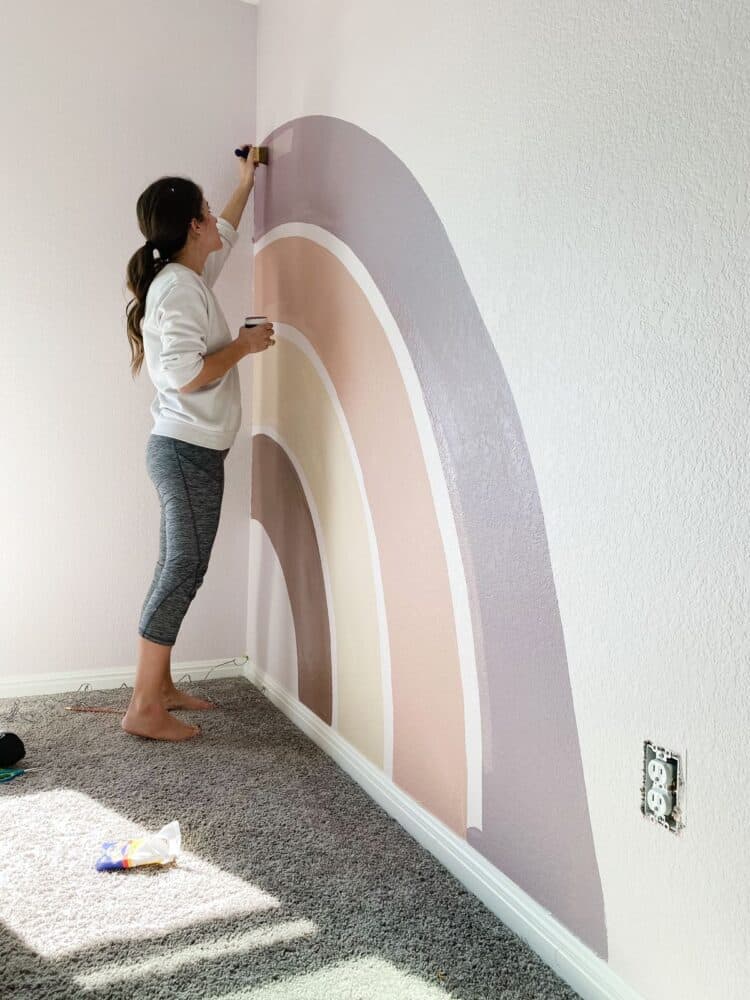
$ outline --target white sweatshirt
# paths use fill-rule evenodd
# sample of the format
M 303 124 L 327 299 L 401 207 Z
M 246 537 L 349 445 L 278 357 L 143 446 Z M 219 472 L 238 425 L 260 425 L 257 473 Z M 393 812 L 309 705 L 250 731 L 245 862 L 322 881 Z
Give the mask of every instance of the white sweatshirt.
M 202 276 L 186 266 L 175 262 L 166 263 L 157 274 L 148 290 L 142 329 L 146 366 L 157 393 L 150 408 L 154 421 L 152 433 L 218 450 L 230 448 L 239 428 L 242 414 L 239 375 L 236 364 L 224 376 L 189 393 L 181 394 L 178 390 L 193 380 L 201 372 L 204 355 L 213 353 L 232 342 L 233 338 L 223 313 L 211 289 L 238 237 L 238 231 L 221 216 L 216 223 L 224 248 L 208 255 Z

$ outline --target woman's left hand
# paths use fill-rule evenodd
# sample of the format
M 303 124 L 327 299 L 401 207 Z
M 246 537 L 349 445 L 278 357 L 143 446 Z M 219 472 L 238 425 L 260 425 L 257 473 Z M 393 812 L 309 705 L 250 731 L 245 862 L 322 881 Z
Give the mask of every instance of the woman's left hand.
M 244 184 L 249 188 L 253 187 L 255 169 L 256 165 L 253 159 L 253 155 L 254 147 L 249 143 L 244 143 L 239 148 L 249 147 L 247 158 L 238 157 L 238 164 L 240 176 L 240 182 Z

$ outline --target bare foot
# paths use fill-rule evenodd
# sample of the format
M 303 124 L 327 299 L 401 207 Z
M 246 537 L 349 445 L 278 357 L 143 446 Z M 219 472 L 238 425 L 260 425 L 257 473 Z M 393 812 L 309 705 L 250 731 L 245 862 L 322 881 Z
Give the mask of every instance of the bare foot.
M 189 694 L 176 688 L 172 688 L 162 693 L 164 707 L 168 710 L 206 710 L 215 709 L 216 705 L 213 702 L 189 695 Z
M 153 705 L 143 708 L 134 708 L 131 704 L 122 720 L 121 725 L 124 731 L 131 734 L 158 740 L 179 741 L 189 739 L 200 734 L 200 727 L 187 725 L 172 717 L 162 705 Z

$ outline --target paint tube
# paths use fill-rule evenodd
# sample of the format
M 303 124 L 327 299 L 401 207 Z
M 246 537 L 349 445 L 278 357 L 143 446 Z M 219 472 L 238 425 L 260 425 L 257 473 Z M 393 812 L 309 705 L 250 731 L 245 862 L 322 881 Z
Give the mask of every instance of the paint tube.
M 165 865 L 174 861 L 179 853 L 181 844 L 181 835 L 178 821 L 172 821 L 156 833 L 129 840 L 102 843 L 102 853 L 96 864 L 97 871 L 108 871 L 125 869 L 152 864 Z

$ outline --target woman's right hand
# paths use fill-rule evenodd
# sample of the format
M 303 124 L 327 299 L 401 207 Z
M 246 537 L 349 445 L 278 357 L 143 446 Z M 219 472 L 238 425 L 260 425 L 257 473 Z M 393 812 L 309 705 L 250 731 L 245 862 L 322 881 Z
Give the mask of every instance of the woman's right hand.
M 265 350 L 270 346 L 275 344 L 274 335 L 273 324 L 268 323 L 251 327 L 241 327 L 239 331 L 238 340 L 243 344 L 246 349 L 247 353 L 257 353 Z

